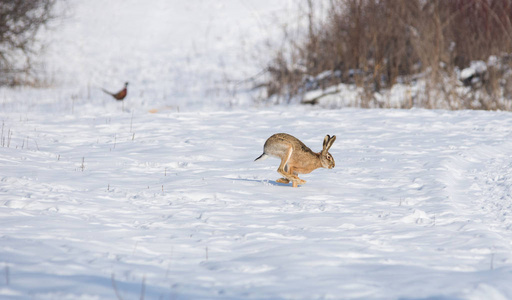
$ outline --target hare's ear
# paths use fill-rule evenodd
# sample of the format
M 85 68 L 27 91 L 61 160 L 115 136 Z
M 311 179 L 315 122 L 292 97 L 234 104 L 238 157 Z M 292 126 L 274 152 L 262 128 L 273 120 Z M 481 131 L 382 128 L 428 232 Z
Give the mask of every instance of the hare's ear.
M 330 136 L 328 135 L 326 135 L 323 142 L 323 149 L 326 149 L 326 147 L 330 139 Z
M 331 137 L 328 134 L 324 139 L 324 150 L 327 151 L 329 150 L 336 139 L 336 137 L 335 135 Z

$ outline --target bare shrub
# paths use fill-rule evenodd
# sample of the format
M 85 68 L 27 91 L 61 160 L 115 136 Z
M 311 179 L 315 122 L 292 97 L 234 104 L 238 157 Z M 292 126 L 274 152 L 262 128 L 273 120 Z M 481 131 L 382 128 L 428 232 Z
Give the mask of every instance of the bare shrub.
M 55 17 L 51 14 L 57 0 L 0 0 L 0 85 L 12 85 L 19 84 L 24 76 L 31 72 L 32 68 L 31 57 L 37 52 L 36 45 L 37 43 L 36 36 L 39 30 Z
M 465 100 L 456 89 L 461 85 L 454 72 L 469 66 L 472 61 L 481 60 L 485 61 L 493 55 L 501 58 L 512 50 L 512 0 L 330 0 L 329 17 L 322 20 L 315 18 L 313 7 L 309 0 L 308 29 L 302 39 L 288 41 L 287 47 L 282 47 L 268 67 L 272 84 L 268 85 L 268 96 L 276 95 L 288 99 L 300 96 L 309 90 L 323 88 L 341 83 L 352 83 L 364 88 L 363 106 L 380 107 L 372 95 L 397 83 L 412 83 L 420 73 L 427 79 L 426 89 L 427 93 L 411 105 L 432 108 L 440 107 L 454 109 L 468 108 L 491 109 L 503 109 L 503 104 L 498 102 L 504 86 L 510 94 L 509 80 L 505 78 L 507 71 L 490 68 L 477 91 Z M 330 71 L 331 76 L 325 76 L 325 71 Z

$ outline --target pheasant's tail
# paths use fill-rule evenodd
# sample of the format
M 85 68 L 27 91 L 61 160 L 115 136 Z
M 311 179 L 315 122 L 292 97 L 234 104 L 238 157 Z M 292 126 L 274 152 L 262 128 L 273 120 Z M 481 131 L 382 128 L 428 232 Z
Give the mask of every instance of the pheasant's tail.
M 112 96 L 114 96 L 114 94 L 102 88 L 101 89 L 103 92 Z

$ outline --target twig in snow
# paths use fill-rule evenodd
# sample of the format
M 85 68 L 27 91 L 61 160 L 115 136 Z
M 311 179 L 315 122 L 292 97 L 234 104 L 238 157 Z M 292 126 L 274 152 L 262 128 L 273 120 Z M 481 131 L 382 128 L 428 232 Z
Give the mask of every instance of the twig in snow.
M 112 285 L 115 292 L 116 296 L 118 300 L 123 300 L 123 299 L 119 293 L 115 280 L 115 276 L 114 273 L 112 273 L 111 278 Z
M 10 282 L 9 277 L 9 267 L 7 264 L 5 267 L 5 279 L 6 285 L 9 285 Z
M 132 113 L 130 123 L 130 132 L 132 132 L 132 128 L 133 116 L 134 112 L 132 110 Z
M 146 279 L 144 275 L 142 282 L 141 290 L 140 299 L 140 300 L 144 300 L 145 288 L 145 281 Z
M 76 94 L 72 94 L 71 99 L 72 97 L 72 100 L 71 113 L 74 114 L 74 108 L 75 102 L 78 97 L 78 95 Z
M 37 141 L 34 139 L 33 139 L 36 145 L 36 148 L 39 152 L 39 149 Z

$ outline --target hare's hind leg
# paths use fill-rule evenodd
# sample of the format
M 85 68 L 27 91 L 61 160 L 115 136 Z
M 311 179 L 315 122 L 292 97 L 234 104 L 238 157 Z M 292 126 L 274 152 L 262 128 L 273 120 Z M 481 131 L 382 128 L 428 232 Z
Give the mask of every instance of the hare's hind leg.
M 298 187 L 299 184 L 303 184 L 307 181 L 305 181 L 299 178 L 295 172 L 293 172 L 293 167 L 288 166 L 288 161 L 290 160 L 293 150 L 292 146 L 289 146 L 289 147 L 286 153 L 286 156 L 282 158 L 281 163 L 277 171 L 279 173 L 285 177 L 279 179 L 275 181 L 277 182 L 284 183 L 288 184 L 291 180 L 293 188 L 294 187 Z
M 277 170 L 277 172 L 283 176 L 284 178 L 277 179 L 276 182 L 288 184 L 287 183 L 294 180 L 293 175 L 292 173 L 288 172 L 290 170 L 286 170 L 287 166 L 287 164 L 292 154 L 293 150 L 292 146 L 289 146 L 288 150 L 286 152 L 286 156 L 282 157 L 280 165 Z
M 280 178 L 276 180 L 276 182 L 281 183 L 287 184 L 291 181 L 293 181 L 293 177 L 291 177 L 292 175 L 287 173 L 284 169 L 278 168 L 277 172 L 283 176 L 283 178 Z
M 287 184 L 291 181 L 290 180 L 286 178 L 280 178 L 275 181 L 279 183 Z

